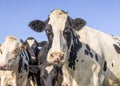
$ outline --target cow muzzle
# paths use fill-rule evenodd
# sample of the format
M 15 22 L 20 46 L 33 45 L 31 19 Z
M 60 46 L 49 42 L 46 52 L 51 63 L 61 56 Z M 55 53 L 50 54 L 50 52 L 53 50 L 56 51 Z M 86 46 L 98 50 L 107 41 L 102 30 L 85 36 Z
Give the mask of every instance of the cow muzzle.
M 8 64 L 0 64 L 0 70 L 4 70 L 8 69 Z
M 50 54 L 47 60 L 51 63 L 56 64 L 58 64 L 64 61 L 64 54 L 59 52 L 54 52 Z

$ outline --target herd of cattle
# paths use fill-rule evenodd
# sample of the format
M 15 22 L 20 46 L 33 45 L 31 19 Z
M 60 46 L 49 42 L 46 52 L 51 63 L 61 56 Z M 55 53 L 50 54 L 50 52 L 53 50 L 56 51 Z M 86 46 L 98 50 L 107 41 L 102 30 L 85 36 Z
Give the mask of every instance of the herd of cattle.
M 48 19 L 44 21 L 38 20 L 31 21 L 28 26 L 33 30 L 37 32 L 40 32 L 45 31 L 46 35 L 47 35 L 48 41 L 37 42 L 37 40 L 36 39 L 32 37 L 28 37 L 25 41 L 17 39 L 16 37 L 12 36 L 7 36 L 5 40 L 1 45 L 0 43 L 0 86 L 120 86 L 120 38 L 112 35 L 109 35 L 100 31 L 91 28 L 87 26 L 85 21 L 83 19 L 79 18 L 74 19 L 70 17 L 67 13 L 62 10 L 57 9 L 53 11 L 49 14 Z

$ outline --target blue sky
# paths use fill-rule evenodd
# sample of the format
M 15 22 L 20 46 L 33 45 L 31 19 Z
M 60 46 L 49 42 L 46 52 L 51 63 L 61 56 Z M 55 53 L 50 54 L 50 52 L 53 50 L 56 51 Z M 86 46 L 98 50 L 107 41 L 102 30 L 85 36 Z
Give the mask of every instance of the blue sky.
M 32 30 L 28 27 L 28 23 L 33 20 L 38 19 L 44 20 L 47 19 L 48 16 L 51 11 L 51 10 L 58 9 L 63 9 L 63 10 L 68 12 L 69 15 L 73 18 L 77 18 L 79 17 L 84 19 L 87 23 L 87 25 L 91 27 L 104 32 L 108 34 L 112 34 L 115 35 L 120 36 L 120 0 L 0 0 L 0 43 L 2 43 L 5 39 L 5 37 L 10 35 L 15 36 L 19 39 L 23 39 L 24 40 L 29 37 L 31 36 L 37 39 L 37 41 L 47 40 L 47 39 L 44 32 L 42 33 L 37 33 Z

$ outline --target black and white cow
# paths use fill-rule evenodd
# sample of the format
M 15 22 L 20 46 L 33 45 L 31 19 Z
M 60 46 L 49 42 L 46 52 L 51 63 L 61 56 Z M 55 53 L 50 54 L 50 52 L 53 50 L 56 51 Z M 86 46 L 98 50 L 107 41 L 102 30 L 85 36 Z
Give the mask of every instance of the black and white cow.
M 24 44 L 26 44 L 27 48 L 28 51 L 30 55 L 29 54 L 30 59 L 29 64 L 36 65 L 38 64 L 38 58 L 37 57 L 40 50 L 39 47 L 40 42 L 39 44 L 36 39 L 32 37 L 28 37 L 25 41 L 26 42 L 23 41 Z
M 63 77 L 62 78 L 62 73 L 61 68 L 62 70 L 62 65 L 52 65 L 48 63 L 46 59 L 47 59 L 47 55 L 49 48 L 48 42 L 44 41 L 40 42 L 39 44 L 41 48 L 40 51 L 38 55 L 38 63 L 40 70 L 40 80 L 41 86 L 61 86 L 62 79 Z
M 26 49 L 25 51 L 26 47 L 23 43 L 22 43 L 15 37 L 11 36 L 7 36 L 5 42 L 2 43 L 0 47 L 0 78 L 1 82 L 0 80 L 1 85 L 0 86 L 27 86 L 28 75 L 29 71 L 29 66 L 28 61 L 29 63 L 29 59 Z
M 40 71 L 38 67 L 37 68 L 38 64 L 38 57 L 37 59 L 38 55 L 39 51 L 40 51 L 39 46 L 39 44 L 36 39 L 32 37 L 28 37 L 25 41 L 21 40 L 27 47 L 26 49 L 28 53 L 29 57 L 29 73 L 28 77 L 29 81 L 28 79 L 29 86 L 39 86 L 40 84 L 40 77 L 39 74 L 40 76 Z
M 62 84 L 66 86 L 120 86 L 120 40 L 114 37 L 103 32 L 99 31 L 87 26 L 85 21 L 84 20 L 80 18 L 72 19 L 67 13 L 62 10 L 57 9 L 57 10 L 52 11 L 49 15 L 48 19 L 46 21 L 36 20 L 30 22 L 29 26 L 34 30 L 38 32 L 45 30 L 46 34 L 48 38 L 50 48 L 48 52 L 47 59 L 48 62 L 55 64 L 63 63 L 63 75 L 64 79 Z
M 29 55 L 29 67 L 30 65 L 29 69 L 30 67 L 29 72 L 30 70 L 29 74 L 28 79 L 29 77 L 29 85 L 32 86 L 55 86 L 56 80 L 58 83 L 57 76 L 60 75 L 61 71 L 60 72 L 61 68 L 60 66 L 54 66 L 54 67 L 50 69 L 49 67 L 47 71 L 45 68 L 50 65 L 48 64 L 50 63 L 45 63 L 48 61 L 46 61 L 48 50 L 49 50 L 48 47 L 49 46 L 47 41 L 42 41 L 38 43 L 35 39 L 36 38 L 30 37 L 28 38 L 27 38 L 25 42 L 22 42 L 27 46 L 27 50 Z M 38 65 L 42 66 L 39 69 Z M 50 73 L 47 72 L 50 71 Z M 56 85 L 59 86 L 61 85 Z M 60 81 L 59 83 L 61 83 Z

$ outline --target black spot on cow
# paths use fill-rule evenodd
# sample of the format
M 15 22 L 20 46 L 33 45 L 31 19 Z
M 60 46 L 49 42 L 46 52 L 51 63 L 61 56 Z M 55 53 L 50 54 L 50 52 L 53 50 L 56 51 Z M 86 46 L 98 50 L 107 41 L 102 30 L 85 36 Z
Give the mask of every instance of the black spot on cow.
M 90 55 L 91 58 L 93 58 L 93 54 L 90 49 L 90 47 L 87 43 L 86 45 L 86 49 L 84 51 L 85 56 L 86 55 Z
M 88 51 L 90 51 L 90 47 L 87 43 L 86 45 L 86 49 L 87 47 Z
M 93 56 L 92 52 L 89 52 L 91 58 L 93 58 Z
M 70 56 L 68 62 L 69 60 L 69 62 L 68 66 L 72 69 L 75 70 L 75 61 L 77 57 L 77 52 L 82 48 L 82 44 L 79 40 L 75 35 L 76 34 L 72 33 L 73 37 L 73 43 L 74 43 L 71 48 Z
M 113 62 L 112 64 L 112 68 L 114 66 Z
M 96 53 L 95 56 L 96 61 L 98 61 L 98 55 Z
M 120 46 L 116 45 L 118 44 L 113 44 L 114 47 L 117 53 L 120 54 Z
M 48 38 L 49 44 L 48 48 L 49 46 L 49 50 L 50 49 L 52 45 L 53 36 L 54 36 L 52 28 L 52 25 L 48 24 L 47 24 L 45 28 L 45 31 Z
M 22 71 L 22 70 L 23 58 L 21 56 L 18 64 L 18 72 L 21 73 Z
M 28 65 L 26 64 L 24 64 L 24 70 L 28 71 Z
M 84 62 L 84 60 L 81 61 Z
M 106 71 L 107 69 L 107 62 L 105 60 L 103 70 Z
M 87 55 L 89 54 L 88 50 L 84 50 L 84 54 Z
M 77 62 L 80 60 L 76 59 L 76 63 Z

